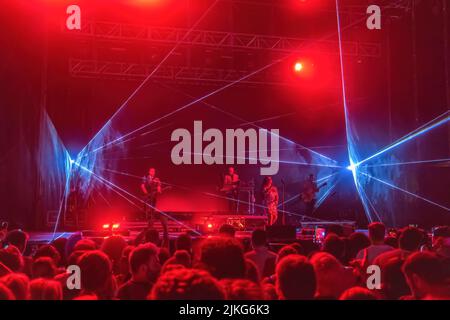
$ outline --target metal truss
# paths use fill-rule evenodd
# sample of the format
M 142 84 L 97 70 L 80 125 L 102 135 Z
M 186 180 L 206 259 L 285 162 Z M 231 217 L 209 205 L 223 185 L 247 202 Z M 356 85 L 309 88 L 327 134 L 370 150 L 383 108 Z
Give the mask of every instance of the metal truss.
M 379 0 L 379 3 L 373 3 L 379 5 L 382 9 L 383 13 L 382 18 L 397 19 L 402 18 L 404 15 L 412 10 L 413 3 L 411 2 L 414 0 Z M 368 5 L 373 4 L 368 2 L 363 4 L 359 3 L 360 4 L 354 4 L 350 3 L 342 6 L 344 11 L 348 14 L 354 15 L 358 13 L 363 13 L 361 14 L 366 15 L 366 9 Z
M 138 80 L 146 77 L 154 70 L 155 66 L 135 63 L 78 59 L 70 59 L 69 64 L 69 69 L 71 76 L 81 78 L 99 78 L 121 80 Z M 229 83 L 237 80 L 249 74 L 251 70 L 224 69 L 182 66 L 161 66 L 153 76 L 154 80 L 161 80 L 202 85 L 207 84 L 212 84 Z M 288 82 L 281 72 L 273 71 L 263 71 L 247 79 L 240 82 L 240 84 L 253 85 L 272 85 L 293 86 L 293 82 Z
M 230 2 L 236 4 L 249 4 L 262 6 L 266 6 L 291 7 L 292 5 L 291 3 L 282 1 L 264 0 L 222 0 L 225 2 Z M 357 7 L 367 7 L 371 1 L 357 0 L 341 0 L 341 6 L 344 13 L 352 12 L 351 9 Z M 400 7 L 403 8 L 407 7 L 412 0 L 379 0 L 378 2 L 381 6 L 389 8 L 393 7 L 398 8 Z M 319 10 L 324 11 L 330 11 L 330 8 L 334 8 L 334 2 L 330 2 L 331 7 L 325 7 Z M 360 15 L 366 15 L 365 10 L 362 14 L 361 12 Z
M 185 46 L 203 46 L 215 48 L 243 50 L 263 50 L 266 52 L 293 53 L 304 52 L 312 52 L 325 54 L 338 55 L 339 51 L 337 41 L 324 41 L 309 39 L 294 38 L 229 32 L 201 30 L 191 30 L 184 28 L 160 27 L 125 24 L 110 22 L 88 21 L 79 32 L 75 33 L 80 36 L 91 37 L 97 40 L 111 40 L 127 42 L 134 41 L 146 41 L 163 45 L 173 45 L 178 43 Z M 343 43 L 343 55 L 363 57 L 379 58 L 381 54 L 381 45 L 378 43 L 374 43 L 359 41 L 347 41 Z

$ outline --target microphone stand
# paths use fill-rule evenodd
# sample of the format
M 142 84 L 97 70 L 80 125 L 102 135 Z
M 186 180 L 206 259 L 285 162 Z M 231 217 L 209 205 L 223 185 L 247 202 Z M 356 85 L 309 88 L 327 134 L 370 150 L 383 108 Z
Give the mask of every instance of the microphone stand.
M 285 183 L 283 179 L 281 179 L 282 187 L 282 225 L 286 225 L 286 220 L 285 203 Z

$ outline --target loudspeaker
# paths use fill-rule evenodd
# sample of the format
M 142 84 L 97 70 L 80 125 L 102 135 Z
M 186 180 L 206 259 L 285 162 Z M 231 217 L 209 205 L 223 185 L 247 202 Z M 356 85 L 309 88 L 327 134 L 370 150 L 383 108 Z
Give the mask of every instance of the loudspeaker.
M 296 228 L 295 226 L 287 225 L 275 225 L 273 226 L 267 227 L 266 232 L 267 230 L 267 236 L 269 240 L 269 241 L 278 240 L 295 240 L 296 238 Z

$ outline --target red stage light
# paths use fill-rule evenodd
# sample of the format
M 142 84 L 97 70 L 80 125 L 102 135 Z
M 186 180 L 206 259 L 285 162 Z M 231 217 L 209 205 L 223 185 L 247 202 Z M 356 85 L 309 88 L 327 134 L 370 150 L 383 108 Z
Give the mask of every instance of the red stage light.
M 119 229 L 120 227 L 120 223 L 115 223 L 111 224 L 107 223 L 102 225 L 102 228 L 106 230 L 113 229 Z
M 318 13 L 323 9 L 327 9 L 329 6 L 329 0 L 288 0 L 290 3 L 290 7 L 295 10 L 300 14 L 305 15 L 317 14 Z
M 208 229 L 210 229 L 214 226 L 210 223 L 207 225 Z
M 297 73 L 302 71 L 304 67 L 302 63 L 300 62 L 296 62 L 294 66 L 294 71 L 297 72 Z
M 162 0 L 134 0 L 134 3 L 138 5 L 157 5 L 161 4 Z

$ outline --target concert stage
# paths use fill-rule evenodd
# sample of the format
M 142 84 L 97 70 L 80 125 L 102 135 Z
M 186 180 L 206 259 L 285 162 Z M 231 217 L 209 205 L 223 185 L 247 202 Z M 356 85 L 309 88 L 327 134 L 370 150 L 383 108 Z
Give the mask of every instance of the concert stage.
M 233 226 L 236 238 L 249 241 L 254 230 L 263 229 L 268 232 L 269 240 L 276 243 L 280 241 L 290 242 L 299 240 L 312 242 L 318 244 L 322 242 L 326 233 L 333 228 L 339 227 L 343 235 L 347 236 L 358 229 L 355 221 L 310 221 L 304 220 L 295 224 L 279 224 L 272 226 L 267 226 L 267 216 L 228 214 L 221 212 L 166 212 L 168 236 L 169 240 L 173 242 L 181 233 L 187 233 L 194 239 L 202 239 L 219 234 L 219 228 L 225 224 Z M 123 237 L 129 242 L 133 242 L 138 235 L 149 228 L 148 222 L 143 220 L 123 220 L 106 221 L 102 224 L 91 228 L 87 228 L 71 226 L 65 228 L 72 231 L 60 232 L 31 232 L 30 237 L 30 243 L 37 244 L 49 243 L 59 238 L 68 238 L 76 234 L 84 238 L 93 239 L 100 243 L 106 237 L 113 235 L 119 235 Z M 161 240 L 165 235 L 163 225 L 158 219 L 149 227 L 159 232 Z M 51 229 L 55 230 L 54 224 Z

